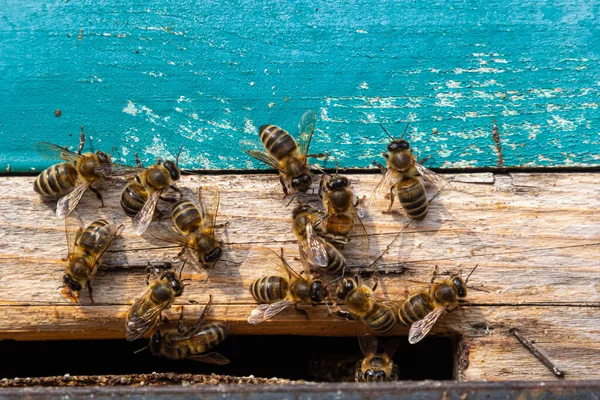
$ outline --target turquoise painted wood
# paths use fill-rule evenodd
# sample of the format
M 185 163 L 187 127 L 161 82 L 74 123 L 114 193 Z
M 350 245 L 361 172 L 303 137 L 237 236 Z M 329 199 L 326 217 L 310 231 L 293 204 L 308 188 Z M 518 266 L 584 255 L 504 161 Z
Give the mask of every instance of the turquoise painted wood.
M 3 145 L 0 156 L 1 170 L 28 171 L 50 165 L 33 151 L 33 142 L 47 141 L 75 148 L 80 124 L 92 136 L 95 147 L 109 150 L 115 145 L 117 162 L 132 163 L 134 150 L 147 162 L 173 156 L 182 143 L 185 147 L 182 165 L 187 168 L 236 169 L 263 167 L 238 150 L 240 138 L 257 138 L 257 126 L 273 122 L 295 133 L 299 117 L 309 107 L 317 113 L 317 129 L 312 148 L 316 152 L 331 150 L 343 166 L 367 166 L 384 149 L 386 140 L 377 124 L 384 123 L 394 134 L 401 134 L 406 120 L 413 121 L 407 134 L 420 157 L 431 156 L 428 167 L 497 166 L 498 158 L 491 127 L 497 123 L 505 166 L 598 165 L 600 156 L 598 102 L 600 86 L 600 2 L 591 0 L 416 1 L 268 1 L 64 0 L 43 2 L 15 0 L 0 0 L 0 133 Z

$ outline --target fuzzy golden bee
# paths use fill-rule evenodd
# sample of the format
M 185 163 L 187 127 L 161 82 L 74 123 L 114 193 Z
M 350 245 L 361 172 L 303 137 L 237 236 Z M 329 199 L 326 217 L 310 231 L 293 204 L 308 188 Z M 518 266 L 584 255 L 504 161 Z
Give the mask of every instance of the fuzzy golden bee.
M 398 321 L 400 325 L 410 326 L 409 337 L 409 342 L 413 344 L 418 342 L 424 338 L 434 326 L 436 322 L 447 309 L 455 307 L 467 297 L 467 284 L 468 279 L 475 269 L 475 267 L 464 281 L 459 274 L 454 274 L 447 278 L 431 285 L 429 290 L 416 293 L 412 295 L 403 302 L 398 310 Z
M 335 293 L 339 299 L 343 300 L 348 312 L 339 311 L 338 315 L 351 319 L 357 318 L 363 321 L 366 326 L 376 333 L 384 335 L 392 332 L 395 327 L 396 321 L 395 314 L 392 308 L 374 296 L 374 292 L 377 286 L 377 281 L 372 288 L 363 284 L 358 276 L 352 278 L 348 277 L 342 279 Z
M 100 259 L 110 246 L 114 239 L 119 233 L 123 226 L 117 226 L 103 219 L 93 222 L 84 229 L 82 225 L 82 221 L 77 217 L 70 216 L 65 219 L 65 230 L 67 238 L 68 247 L 67 270 L 63 277 L 63 281 L 66 289 L 65 294 L 75 300 L 78 300 L 79 293 L 83 288 L 87 286 L 92 303 L 93 301 L 91 281 L 98 268 Z
M 160 328 L 155 331 L 151 337 L 149 345 L 151 353 L 155 356 L 175 360 L 182 360 L 186 359 L 200 362 L 221 365 L 228 364 L 230 360 L 216 352 L 209 351 L 227 338 L 229 334 L 229 327 L 223 324 L 215 323 L 202 324 L 205 318 L 210 312 L 212 304 L 212 296 L 208 302 L 196 323 L 189 330 L 184 330 L 183 325 L 183 306 L 179 323 L 177 329 L 170 329 L 163 332 Z
M 399 341 L 395 338 L 386 342 L 383 354 L 378 351 L 379 342 L 375 336 L 364 336 L 358 338 L 359 344 L 364 358 L 357 363 L 355 371 L 355 382 L 373 382 L 396 381 L 399 377 L 399 370 L 398 366 L 393 360 L 394 355 L 399 345 Z
M 81 154 L 85 143 L 85 133 L 81 127 L 80 144 L 77 152 L 73 152 L 57 145 L 45 142 L 36 143 L 35 148 L 42 157 L 54 160 L 60 158 L 66 162 L 53 165 L 40 173 L 34 183 L 34 191 L 44 197 L 49 198 L 59 198 L 56 210 L 57 217 L 64 218 L 74 210 L 85 192 L 89 189 L 95 194 L 104 206 L 102 194 L 93 186 L 103 179 L 103 172 L 95 169 L 101 164 L 111 164 L 111 157 L 106 153 L 99 151 Z
M 320 236 L 323 232 L 319 229 L 324 217 L 322 213 L 308 204 L 301 204 L 294 209 L 292 215 L 293 232 L 297 238 L 301 257 L 310 268 L 314 267 L 321 268 L 333 273 L 338 273 L 346 268 L 347 264 L 345 258 L 335 246 Z
M 181 170 L 177 167 L 179 154 L 175 162 L 168 160 L 163 162 L 160 158 L 153 166 L 144 168 L 136 153 L 136 167 L 132 167 L 113 164 L 102 165 L 96 168 L 99 171 L 103 171 L 107 176 L 128 178 L 132 180 L 127 184 L 122 193 L 120 202 L 123 209 L 127 215 L 133 217 L 134 232 L 139 235 L 143 234 L 151 223 L 155 210 L 159 200 L 164 191 L 170 188 L 176 192 L 181 196 L 181 191 L 173 184 L 181 178 Z
M 155 232 L 153 236 L 165 241 L 183 246 L 180 255 L 188 248 L 193 251 L 194 256 L 203 267 L 212 266 L 220 259 L 223 250 L 222 243 L 215 234 L 216 220 L 220 199 L 220 192 L 218 186 L 203 186 L 198 189 L 198 206 L 189 200 L 179 200 L 172 209 L 172 218 L 174 225 L 168 229 Z
M 387 146 L 387 152 L 381 153 L 386 160 L 386 168 L 381 167 L 385 174 L 374 190 L 368 202 L 369 209 L 376 198 L 387 193 L 390 197 L 390 203 L 386 212 L 391 212 L 395 197 L 397 197 L 407 216 L 416 220 L 424 219 L 428 211 L 428 197 L 423 181 L 429 185 L 438 189 L 444 184 L 444 180 L 437 174 L 419 164 L 416 159 L 408 141 L 401 138 L 395 139 L 382 127 L 383 131 L 393 140 Z
M 297 308 L 297 304 L 312 305 L 326 300 L 328 296 L 327 287 L 322 280 L 312 277 L 308 266 L 304 262 L 304 277 L 293 270 L 281 256 L 269 249 L 265 249 L 264 259 L 287 273 L 288 277 L 278 276 L 263 276 L 252 283 L 249 290 L 253 297 L 261 304 L 253 310 L 248 319 L 249 324 L 257 324 L 265 321 L 292 306 L 300 313 L 307 316 L 306 311 Z
M 240 146 L 244 152 L 279 171 L 281 185 L 286 196 L 291 192 L 306 192 L 314 181 L 307 158 L 312 157 L 326 157 L 322 154 L 309 155 L 308 150 L 314 131 L 316 118 L 314 113 L 308 109 L 302 117 L 299 126 L 300 134 L 298 144 L 287 131 L 274 125 L 264 125 L 259 128 L 260 139 L 267 152 L 258 147 L 254 141 L 248 140 L 240 140 Z
M 169 308 L 174 302 L 176 298 L 182 295 L 185 286 L 181 278 L 182 271 L 185 266 L 185 260 L 178 278 L 173 271 L 166 271 L 157 279 L 157 270 L 152 268 L 146 278 L 148 289 L 143 296 L 135 301 L 128 311 L 125 318 L 126 322 L 126 337 L 128 341 L 133 341 L 143 336 L 155 328 L 161 320 L 162 311 Z M 154 279 L 150 283 L 150 275 L 152 274 Z

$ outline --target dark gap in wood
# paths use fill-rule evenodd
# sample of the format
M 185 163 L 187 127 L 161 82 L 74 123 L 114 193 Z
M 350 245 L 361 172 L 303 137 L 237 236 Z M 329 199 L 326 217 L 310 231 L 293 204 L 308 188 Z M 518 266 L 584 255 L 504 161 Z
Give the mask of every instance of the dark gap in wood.
M 174 361 L 153 357 L 147 349 L 137 354 L 133 352 L 147 345 L 147 339 L 129 343 L 123 340 L 45 341 L 19 342 L 7 340 L 0 342 L 0 360 L 27 360 L 21 363 L 11 362 L 0 363 L 0 378 L 59 376 L 66 375 L 102 375 L 158 373 L 165 372 L 246 376 L 327 382 L 353 381 L 355 364 L 363 358 L 357 339 L 353 337 L 319 337 L 279 335 L 275 336 L 231 336 L 214 350 L 229 358 L 231 363 L 222 367 L 191 361 Z M 431 336 L 416 345 L 410 345 L 406 337 L 400 337 L 400 346 L 394 358 L 399 367 L 401 380 L 452 380 L 455 361 L 456 338 Z

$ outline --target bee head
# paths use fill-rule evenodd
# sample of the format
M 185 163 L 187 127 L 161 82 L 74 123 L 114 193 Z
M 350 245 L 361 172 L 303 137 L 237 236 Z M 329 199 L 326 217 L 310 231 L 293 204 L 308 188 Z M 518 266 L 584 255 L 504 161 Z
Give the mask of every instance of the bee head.
M 163 165 L 168 171 L 172 180 L 176 181 L 180 179 L 180 171 L 177 165 L 172 161 L 169 160 L 165 161 Z
M 184 286 L 180 280 L 181 279 L 177 278 L 173 272 L 170 271 L 165 273 L 165 277 L 167 280 L 176 297 L 180 296 L 183 294 Z
M 294 190 L 298 192 L 306 192 L 310 187 L 312 183 L 312 176 L 307 173 L 296 177 L 292 179 L 291 185 Z
M 336 291 L 336 293 L 337 297 L 341 299 L 345 299 L 349 294 L 352 291 L 356 289 L 358 285 L 356 280 L 352 278 L 344 278 L 340 283 Z
M 64 274 L 63 281 L 68 288 L 72 291 L 81 291 L 82 289 L 82 285 L 74 279 L 71 275 L 67 273 L 68 274 Z
M 222 252 L 222 248 L 220 247 L 215 247 L 214 249 L 207 254 L 206 254 L 204 258 L 204 262 L 210 264 L 214 263 L 220 259 Z
M 459 298 L 463 298 L 466 297 L 467 293 L 467 287 L 465 282 L 462 278 L 458 276 L 455 276 L 451 278 L 452 285 L 453 284 L 457 290 L 457 294 Z
M 307 204 L 301 204 L 295 208 L 292 213 L 292 217 L 295 219 L 296 218 L 301 214 L 305 213 L 310 212 L 314 209 L 313 208 L 311 205 Z
M 311 283 L 310 292 L 310 296 L 312 303 L 316 303 L 324 301 L 328 296 L 328 292 L 327 288 L 320 279 L 316 279 Z
M 326 184 L 326 188 L 331 191 L 343 189 L 349 186 L 349 179 L 343 176 L 336 176 L 331 179 L 327 180 Z
M 154 334 L 151 337 L 149 345 L 151 353 L 154 355 L 156 355 L 160 353 L 160 349 L 163 338 L 162 334 L 161 334 L 160 330 L 156 330 Z
M 387 148 L 388 152 L 392 153 L 404 150 L 406 150 L 410 149 L 410 145 L 409 142 L 403 139 L 393 139 L 387 146 Z
M 100 151 L 96 151 L 96 156 L 97 156 L 100 163 L 101 164 L 109 164 L 113 161 L 111 161 L 111 158 L 107 153 Z
M 386 375 L 385 371 L 381 370 L 377 370 L 369 369 L 365 371 L 364 376 L 364 381 L 369 382 L 381 382 L 386 380 Z

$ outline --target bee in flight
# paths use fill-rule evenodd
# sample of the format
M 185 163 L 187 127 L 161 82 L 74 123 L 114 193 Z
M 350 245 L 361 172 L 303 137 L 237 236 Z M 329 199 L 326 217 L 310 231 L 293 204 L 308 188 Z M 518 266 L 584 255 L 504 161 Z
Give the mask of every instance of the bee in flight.
M 347 264 L 345 258 L 335 246 L 320 236 L 323 234 L 321 229 L 324 216 L 320 211 L 307 204 L 301 204 L 293 210 L 293 232 L 297 238 L 301 257 L 310 268 L 314 267 L 321 268 L 333 273 L 338 273 L 344 270 Z
M 467 295 L 467 280 L 477 267 L 477 265 L 469 274 L 466 280 L 461 279 L 460 274 L 453 274 L 448 278 L 431 285 L 428 291 L 422 291 L 412 295 L 402 303 L 398 310 L 398 317 L 400 325 L 410 326 L 409 337 L 409 343 L 414 344 L 422 340 L 429 332 L 441 316 L 447 309 L 456 307 L 464 300 Z M 436 269 L 432 283 L 437 275 L 437 269 Z
M 76 153 L 54 144 L 46 142 L 35 143 L 35 148 L 42 157 L 49 159 L 62 159 L 66 162 L 53 165 L 40 173 L 34 183 L 34 191 L 44 197 L 49 198 L 59 198 L 56 211 L 57 217 L 64 218 L 74 210 L 85 192 L 89 189 L 98 197 L 104 207 L 102 194 L 93 186 L 104 178 L 102 172 L 95 169 L 98 165 L 111 163 L 111 157 L 106 153 L 99 151 L 81 154 L 85 143 L 85 134 L 82 126 L 79 147 Z
M 291 191 L 305 193 L 311 186 L 313 178 L 307 158 L 327 157 L 323 154 L 308 155 L 308 150 L 314 131 L 316 118 L 314 113 L 308 109 L 302 117 L 299 126 L 299 142 L 297 143 L 289 133 L 283 129 L 274 125 L 264 125 L 259 128 L 260 139 L 267 152 L 261 150 L 253 140 L 240 140 L 240 146 L 244 152 L 279 171 L 281 184 L 286 197 Z
M 126 337 L 128 341 L 136 340 L 155 328 L 161 320 L 162 311 L 168 308 L 174 303 L 175 299 L 183 294 L 184 286 L 181 275 L 187 259 L 183 264 L 178 277 L 171 271 L 164 272 L 157 280 L 157 270 L 154 268 L 147 274 L 146 281 L 148 289 L 143 296 L 135 301 L 126 314 Z M 150 273 L 154 274 L 152 282 L 149 281 Z
M 357 363 L 355 371 L 355 382 L 374 382 L 395 381 L 399 379 L 399 369 L 397 365 L 392 359 L 399 345 L 399 341 L 395 339 L 387 341 L 383 353 L 378 353 L 378 341 L 376 337 L 372 336 L 363 336 L 358 338 L 359 344 L 362 352 L 365 357 Z
M 139 235 L 143 234 L 151 222 L 159 199 L 169 200 L 161 197 L 164 191 L 170 188 L 176 192 L 181 196 L 181 192 L 173 183 L 179 180 L 182 173 L 178 167 L 179 153 L 175 162 L 168 160 L 164 162 L 159 158 L 155 164 L 145 169 L 136 153 L 136 167 L 132 167 L 113 164 L 107 164 L 98 166 L 95 170 L 104 172 L 108 176 L 130 178 L 131 180 L 125 187 L 122 193 L 120 202 L 123 209 L 128 216 L 133 217 L 134 232 Z
M 350 319 L 358 318 L 363 321 L 366 326 L 376 333 L 383 335 L 391 333 L 395 327 L 396 320 L 394 311 L 382 301 L 374 296 L 374 292 L 377 286 L 377 280 L 372 288 L 365 285 L 361 282 L 359 276 L 352 278 L 343 278 L 337 289 L 336 294 L 339 299 L 343 300 L 348 312 L 339 311 L 337 315 Z
M 255 299 L 261 304 L 254 309 L 248 318 L 249 324 L 257 324 L 266 321 L 288 308 L 294 305 L 296 311 L 302 314 L 308 318 L 306 311 L 297 308 L 298 304 L 313 305 L 326 300 L 328 296 L 327 288 L 323 281 L 311 276 L 308 266 L 304 262 L 304 277 L 293 270 L 281 256 L 269 249 L 267 249 L 266 261 L 287 272 L 288 277 L 276 276 L 264 276 L 254 281 L 250 287 L 250 292 Z
M 152 235 L 164 241 L 184 246 L 179 255 L 183 255 L 186 248 L 191 249 L 200 264 L 204 267 L 215 264 L 220 259 L 222 252 L 222 243 L 215 235 L 216 220 L 220 199 L 220 192 L 217 185 L 198 187 L 198 206 L 187 200 L 179 200 L 172 209 L 172 219 L 174 223 L 174 227 L 156 232 Z
M 92 303 L 93 301 L 91 281 L 98 268 L 100 259 L 109 247 L 114 239 L 122 229 L 123 225 L 118 226 L 109 223 L 103 219 L 93 222 L 84 229 L 83 228 L 81 219 L 70 216 L 65 219 L 65 230 L 67 238 L 68 247 L 67 270 L 63 277 L 63 281 L 66 289 L 65 294 L 74 300 L 78 300 L 79 294 L 82 289 L 87 286 Z
M 387 146 L 387 152 L 381 153 L 386 160 L 387 167 L 379 166 L 385 174 L 374 190 L 368 202 L 369 209 L 375 199 L 381 195 L 389 193 L 390 203 L 386 212 L 391 212 L 395 196 L 397 195 L 401 205 L 410 219 L 420 220 L 424 219 L 428 210 L 428 199 L 423 181 L 439 190 L 444 182 L 443 178 L 418 163 L 408 142 L 401 137 L 397 139 L 393 138 L 382 125 L 384 131 L 392 140 Z
M 319 193 L 323 200 L 323 203 L 327 213 L 323 221 L 324 230 L 327 236 L 333 238 L 332 242 L 340 241 L 343 243 L 352 232 L 353 234 L 351 240 L 361 251 L 366 251 L 369 247 L 369 239 L 368 234 L 356 209 L 359 201 L 353 192 L 348 178 L 344 176 L 338 175 L 336 170 L 336 175 L 323 174 L 321 179 Z
M 154 356 L 177 360 L 187 359 L 207 363 L 221 365 L 228 364 L 229 360 L 225 357 L 215 352 L 208 352 L 213 348 L 226 339 L 229 334 L 229 328 L 225 325 L 217 323 L 201 324 L 210 312 L 212 304 L 212 296 L 208 302 L 196 323 L 189 330 L 184 330 L 183 325 L 183 305 L 177 330 L 173 329 L 161 332 L 160 328 L 155 331 L 150 340 L 149 347 L 151 352 Z

